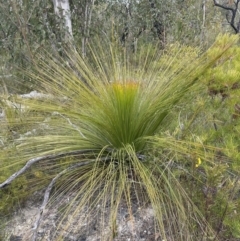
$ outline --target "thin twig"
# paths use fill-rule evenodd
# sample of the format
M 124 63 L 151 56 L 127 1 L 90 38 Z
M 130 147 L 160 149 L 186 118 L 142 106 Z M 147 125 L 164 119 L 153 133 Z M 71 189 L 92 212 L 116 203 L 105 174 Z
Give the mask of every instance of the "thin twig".
M 89 150 L 80 150 L 76 151 L 68 152 L 64 153 L 48 155 L 40 157 L 33 158 L 28 161 L 23 168 L 16 172 L 12 175 L 6 180 L 2 183 L 0 185 L 0 189 L 1 189 L 12 183 L 17 177 L 24 173 L 34 164 L 40 161 L 50 160 L 54 160 L 59 159 L 64 157 L 73 156 L 81 154 L 85 154 L 91 151 Z
M 79 128 L 74 124 L 70 121 L 71 120 L 58 112 L 56 110 L 54 113 L 53 111 L 53 115 L 59 115 L 63 118 L 68 121 L 68 122 L 74 129 L 78 131 L 83 138 L 86 138 Z
M 71 166 L 67 168 L 61 172 L 56 176 L 53 178 L 51 182 L 48 186 L 46 190 L 44 195 L 44 199 L 42 204 L 37 215 L 37 216 L 33 229 L 34 231 L 32 241 L 36 241 L 37 237 L 37 233 L 40 223 L 42 216 L 49 199 L 50 193 L 53 187 L 53 186 L 58 179 L 63 175 L 69 171 L 78 167 L 86 165 L 95 161 L 96 161 L 95 159 L 93 160 L 89 160 L 84 162 L 78 163 L 75 165 Z
M 226 10 L 233 11 L 233 8 L 228 7 L 223 5 L 219 3 L 215 0 L 213 0 L 215 6 L 222 8 Z

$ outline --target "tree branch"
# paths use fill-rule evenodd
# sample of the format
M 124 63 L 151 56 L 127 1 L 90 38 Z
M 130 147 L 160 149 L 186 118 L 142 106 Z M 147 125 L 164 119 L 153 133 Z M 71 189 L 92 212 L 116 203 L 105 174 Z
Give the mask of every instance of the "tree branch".
M 58 154 L 48 155 L 40 157 L 33 158 L 28 161 L 23 168 L 16 172 L 12 175 L 6 180 L 2 183 L 0 185 L 0 189 L 1 189 L 7 186 L 13 182 L 16 178 L 24 173 L 34 164 L 41 161 L 50 160 L 54 160 L 59 159 L 65 157 L 74 156 L 82 154 L 85 154 L 91 151 L 89 150 L 77 150 L 79 151 L 75 151 L 63 153 Z
M 227 20 L 230 25 L 234 30 L 236 34 L 240 32 L 240 21 L 239 23 L 235 25 L 235 20 L 238 9 L 238 6 L 240 2 L 240 0 L 237 0 L 234 5 L 236 6 L 234 8 L 222 5 L 223 4 L 219 4 L 216 0 L 213 0 L 214 6 L 216 6 L 222 8 L 222 9 L 230 11 L 232 14 L 231 19 L 230 21 L 226 15 L 226 18 Z
M 218 3 L 216 0 L 213 0 L 215 6 L 219 7 L 225 10 L 234 11 L 233 8 L 228 7 Z

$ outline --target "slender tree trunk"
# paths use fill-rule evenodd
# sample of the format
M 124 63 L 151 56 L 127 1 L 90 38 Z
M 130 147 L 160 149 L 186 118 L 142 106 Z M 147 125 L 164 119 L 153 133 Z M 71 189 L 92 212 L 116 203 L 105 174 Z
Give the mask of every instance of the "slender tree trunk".
M 204 44 L 205 40 L 205 30 L 206 14 L 206 0 L 203 0 L 202 3 L 202 19 L 201 34 L 201 44 Z
M 63 18 L 66 30 L 66 38 L 69 39 L 73 39 L 72 26 L 71 16 L 69 0 L 53 0 L 54 10 L 55 14 L 59 16 L 61 18 Z
M 87 44 L 90 31 L 90 27 L 92 18 L 92 11 L 95 0 L 90 0 L 90 1 L 86 3 L 85 10 L 84 21 L 84 25 L 82 41 L 82 55 L 83 57 L 86 56 L 86 44 Z

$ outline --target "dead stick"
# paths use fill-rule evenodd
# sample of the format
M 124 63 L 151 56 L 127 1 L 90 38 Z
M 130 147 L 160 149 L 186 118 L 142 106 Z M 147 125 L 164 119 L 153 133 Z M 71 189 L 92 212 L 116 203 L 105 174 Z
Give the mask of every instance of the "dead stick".
M 73 156 L 83 154 L 85 154 L 91 151 L 89 150 L 80 150 L 76 151 L 68 152 L 64 153 L 48 155 L 40 157 L 33 158 L 28 161 L 23 168 L 16 172 L 12 175 L 6 180 L 2 183 L 0 185 L 0 189 L 1 189 L 12 183 L 16 178 L 25 172 L 34 164 L 40 161 L 50 160 L 54 160 L 59 159 L 65 157 Z
M 53 186 L 57 180 L 58 179 L 63 175 L 69 171 L 78 167 L 86 165 L 95 161 L 97 160 L 95 158 L 94 160 L 84 161 L 86 162 L 77 163 L 77 164 L 67 168 L 61 172 L 56 176 L 53 178 L 51 182 L 48 186 L 46 190 L 44 195 L 44 199 L 42 204 L 40 208 L 34 225 L 33 230 L 34 230 L 33 237 L 32 241 L 36 241 L 37 237 L 37 233 L 38 229 L 41 219 L 43 212 L 48 202 L 51 190 L 52 190 Z

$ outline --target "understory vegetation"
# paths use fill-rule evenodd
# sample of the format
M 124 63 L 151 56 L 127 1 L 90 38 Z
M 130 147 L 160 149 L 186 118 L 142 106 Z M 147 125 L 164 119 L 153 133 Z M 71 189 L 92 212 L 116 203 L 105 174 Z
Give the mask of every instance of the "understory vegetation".
M 0 122 L 0 219 L 5 220 L 37 191 L 44 190 L 43 199 L 31 235 L 24 238 L 31 240 L 39 240 L 37 231 L 43 219 L 45 209 L 50 210 L 67 197 L 71 200 L 59 211 L 57 226 L 52 229 L 52 240 L 64 240 L 64 231 L 70 231 L 74 222 L 83 222 L 84 218 L 78 215 L 88 209 L 87 216 L 96 219 L 102 229 L 101 240 L 113 240 L 119 235 L 117 218 L 121 205 L 126 205 L 134 228 L 136 224 L 133 210 L 133 202 L 142 207 L 153 207 L 155 220 L 155 232 L 160 234 L 161 240 L 181 241 L 230 240 L 237 241 L 240 237 L 240 193 L 240 156 L 239 152 L 240 112 L 240 51 L 238 45 L 238 36 L 220 35 L 207 51 L 179 44 L 169 44 L 163 51 L 151 45 L 145 45 L 134 52 L 114 42 L 104 43 L 99 41 L 89 46 L 90 55 L 86 57 L 81 56 L 76 48 L 68 49 L 59 56 L 49 54 L 43 51 L 36 55 L 32 69 L 21 69 L 22 73 L 35 87 L 36 92 L 31 95 L 10 95 L 6 89 L 1 95 L 0 106 L 3 112 Z M 0 226 L 3 238 L 6 223 L 2 222 Z M 106 210 L 110 210 L 106 216 Z

